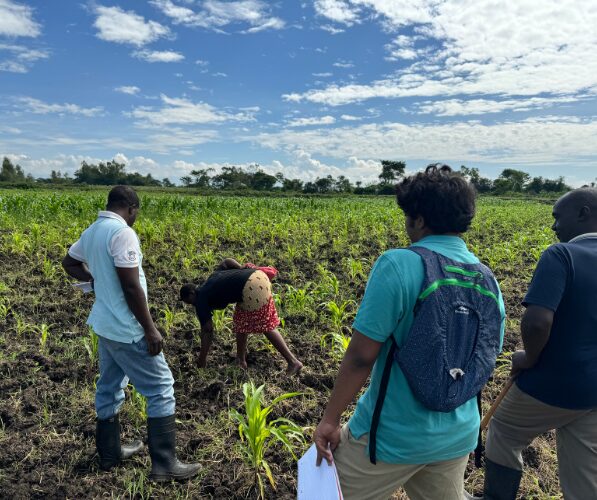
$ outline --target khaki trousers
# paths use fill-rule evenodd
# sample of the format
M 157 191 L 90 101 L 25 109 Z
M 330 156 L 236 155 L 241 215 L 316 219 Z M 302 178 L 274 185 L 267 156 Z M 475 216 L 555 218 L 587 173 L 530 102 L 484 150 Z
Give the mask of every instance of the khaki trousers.
M 415 500 L 462 500 L 463 496 L 464 473 L 468 460 L 468 455 L 454 459 L 430 464 L 419 464 L 415 465 L 383 463 L 378 460 L 376 466 L 370 463 L 367 451 L 368 435 L 366 434 L 357 440 L 351 434 L 347 424 L 342 427 L 340 443 L 334 452 L 334 461 L 337 468 L 344 500 L 387 500 L 398 488 L 403 487 L 410 499 Z
M 523 392 L 514 384 L 503 400 L 490 423 L 486 441 L 486 457 L 496 463 L 514 469 L 521 470 L 523 465 L 522 458 L 522 450 L 530 444 L 534 438 L 550 430 L 556 429 L 558 465 L 561 489 L 566 500 L 580 500 L 597 499 L 597 410 L 570 410 L 547 405 Z

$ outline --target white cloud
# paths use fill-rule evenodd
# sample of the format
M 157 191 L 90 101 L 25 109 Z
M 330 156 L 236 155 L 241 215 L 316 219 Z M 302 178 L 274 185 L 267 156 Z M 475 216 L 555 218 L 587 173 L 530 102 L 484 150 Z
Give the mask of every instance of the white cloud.
M 346 114 L 342 114 L 341 117 L 342 120 L 349 121 L 358 121 L 362 119 L 363 118 L 352 115 Z
M 151 3 L 158 8 L 176 24 L 201 27 L 218 31 L 231 24 L 247 24 L 251 26 L 240 33 L 255 33 L 269 29 L 276 30 L 285 28 L 285 23 L 282 19 L 270 15 L 268 3 L 258 0 L 221 1 L 215 0 L 205 0 L 201 5 L 201 9 L 196 11 L 188 7 L 184 7 L 176 4 L 170 0 L 152 0 Z
M 535 109 L 543 109 L 554 105 L 577 102 L 580 98 L 574 97 L 561 97 L 547 98 L 531 97 L 533 98 L 502 100 L 475 99 L 467 100 L 451 99 L 439 101 L 428 101 L 415 105 L 419 114 L 433 114 L 439 116 L 448 116 L 469 115 L 493 113 L 497 113 L 505 111 L 527 111 Z
M 158 51 L 144 50 L 134 51 L 133 54 L 134 56 L 147 62 L 154 63 L 158 62 L 165 63 L 179 62 L 184 60 L 184 55 L 174 51 Z
M 350 0 L 350 6 L 360 8 L 369 16 L 373 14 L 395 30 L 407 25 L 415 31 L 420 50 L 399 36 L 388 48 L 391 57 L 415 58 L 410 66 L 400 70 L 393 76 L 363 84 L 331 85 L 323 89 L 313 89 L 303 93 L 289 93 L 283 97 L 292 101 L 306 100 L 326 105 L 341 105 L 379 97 L 384 98 L 449 96 L 466 95 L 525 96 L 549 97 L 587 92 L 597 93 L 597 58 L 593 57 L 597 50 L 597 10 L 591 2 L 572 0 L 548 0 L 538 3 L 533 0 L 506 2 L 496 10 L 494 0 L 464 0 L 457 2 L 426 0 Z
M 354 157 L 374 159 L 379 158 L 397 158 L 405 160 L 421 160 L 430 161 L 437 159 L 453 162 L 480 162 L 500 164 L 515 163 L 533 165 L 556 164 L 585 164 L 594 166 L 597 156 L 597 119 L 583 121 L 577 118 L 573 121 L 559 117 L 544 117 L 540 119 L 530 119 L 520 122 L 503 122 L 489 125 L 476 122 L 460 122 L 444 124 L 411 124 L 397 123 L 365 124 L 355 127 L 322 128 L 305 130 L 285 130 L 275 133 L 262 133 L 252 138 L 256 142 L 277 151 L 292 151 L 305 150 L 314 155 L 343 159 Z
M 47 114 L 54 113 L 62 115 L 67 114 L 79 115 L 89 117 L 97 116 L 103 113 L 103 108 L 101 107 L 85 108 L 75 104 L 63 103 L 65 104 L 49 104 L 37 99 L 29 97 L 18 98 L 18 102 L 25 106 L 27 111 L 37 114 Z
M 333 35 L 339 34 L 345 32 L 345 30 L 343 29 L 337 28 L 333 26 L 329 25 L 323 25 L 319 27 L 321 29 L 328 32 Z
M 349 26 L 359 21 L 358 17 L 359 9 L 357 8 L 349 2 L 344 0 L 315 0 L 314 5 L 315 10 L 318 15 L 325 17 L 335 22 L 342 23 Z
M 140 88 L 136 86 L 119 86 L 121 87 L 117 87 L 114 89 L 117 93 L 118 92 L 131 95 L 135 95 L 139 93 L 140 92 Z
M 196 103 L 184 98 L 172 98 L 165 95 L 161 95 L 163 106 L 157 110 L 151 107 L 138 107 L 133 110 L 132 116 L 143 123 L 145 121 L 153 125 L 161 126 L 171 124 L 184 124 L 191 125 L 215 123 L 230 121 L 250 121 L 254 119 L 250 112 L 244 112 L 233 114 L 221 111 L 210 105 L 202 102 Z
M 334 117 L 327 115 L 329 116 L 299 118 L 289 121 L 287 125 L 290 127 L 300 127 L 318 125 L 327 125 L 332 124 L 336 121 Z
M 152 42 L 170 33 L 168 28 L 154 21 L 147 21 L 141 16 L 132 11 L 125 11 L 118 7 L 113 7 L 97 6 L 96 11 L 97 16 L 94 26 L 98 29 L 97 37 L 103 40 L 111 42 L 134 45 L 139 47 Z
M 333 63 L 334 68 L 335 67 L 344 68 L 350 68 L 354 67 L 354 64 L 351 62 L 340 60 L 340 61 Z
M 33 49 L 19 45 L 9 44 L 4 44 L 0 43 L 0 52 L 8 52 L 8 59 L 0 61 L 0 71 L 5 71 L 19 73 L 26 73 L 34 62 L 41 59 L 45 59 L 49 57 L 49 53 L 45 50 Z
M 321 78 L 328 77 L 334 76 L 333 75 L 333 73 L 329 72 L 323 72 L 321 73 L 312 73 L 313 76 Z
M 0 0 L 0 35 L 15 37 L 35 37 L 39 36 L 41 29 L 40 25 L 33 19 L 33 9 L 28 6 L 8 0 Z

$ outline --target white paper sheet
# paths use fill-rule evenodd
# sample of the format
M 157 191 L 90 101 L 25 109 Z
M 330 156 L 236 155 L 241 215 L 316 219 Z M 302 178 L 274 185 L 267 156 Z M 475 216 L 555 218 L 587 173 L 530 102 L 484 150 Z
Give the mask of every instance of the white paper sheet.
M 317 451 L 315 445 L 312 445 L 298 462 L 298 500 L 343 500 L 342 494 L 336 468 L 333 463 L 330 467 L 324 459 L 318 468 L 316 464 Z
M 91 282 L 77 282 L 72 284 L 72 286 L 76 289 L 78 289 L 84 293 L 89 293 L 93 291 L 93 288 Z

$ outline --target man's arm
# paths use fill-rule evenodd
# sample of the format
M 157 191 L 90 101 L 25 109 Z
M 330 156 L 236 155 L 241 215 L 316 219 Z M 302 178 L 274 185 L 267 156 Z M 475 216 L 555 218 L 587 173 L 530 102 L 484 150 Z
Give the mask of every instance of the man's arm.
M 338 376 L 335 382 L 334 387 L 322 419 L 314 433 L 314 439 L 317 449 L 317 465 L 320 465 L 322 458 L 325 458 L 328 464 L 332 463 L 333 457 L 332 453 L 340 441 L 340 423 L 341 415 L 363 387 L 378 356 L 382 343 L 372 340 L 354 329 L 352 338 L 341 364 Z
M 540 306 L 529 304 L 523 316 L 521 323 L 521 334 L 525 351 L 518 351 L 514 353 L 512 360 L 512 366 L 511 375 L 515 376 L 521 371 L 533 367 L 537 362 L 541 353 L 549 340 L 554 314 L 552 310 Z
M 200 335 L 201 339 L 201 345 L 199 355 L 198 366 L 203 369 L 206 365 L 207 356 L 211 347 L 212 341 L 214 336 L 214 332 L 213 321 L 210 319 L 201 325 L 201 331 Z
M 160 353 L 163 346 L 163 339 L 160 333 L 157 329 L 151 317 L 147 303 L 145 294 L 141 286 L 138 267 L 134 267 L 126 268 L 116 267 L 116 271 L 127 303 L 131 311 L 144 330 L 149 352 L 152 356 Z
M 62 266 L 66 273 L 70 276 L 78 280 L 86 282 L 93 281 L 93 277 L 89 271 L 85 263 L 76 259 L 72 257 L 67 253 L 62 262 Z

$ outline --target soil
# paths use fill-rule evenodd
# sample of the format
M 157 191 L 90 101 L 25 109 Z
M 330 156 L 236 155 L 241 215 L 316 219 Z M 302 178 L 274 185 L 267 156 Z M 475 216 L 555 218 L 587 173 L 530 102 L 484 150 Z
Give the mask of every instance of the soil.
M 0 473 L 0 496 L 6 498 L 102 498 L 112 496 L 128 498 L 256 498 L 252 472 L 243 459 L 235 426 L 228 418 L 229 408 L 243 408 L 242 382 L 252 378 L 257 384 L 266 383 L 266 401 L 284 392 L 300 391 L 305 395 L 283 402 L 275 408 L 272 417 L 284 416 L 303 426 L 308 440 L 320 417 L 337 373 L 338 362 L 320 349 L 318 320 L 299 315 L 287 317 L 284 332 L 290 347 L 306 366 L 297 377 L 289 378 L 284 375 L 285 364 L 279 355 L 263 348 L 256 338 L 250 339 L 247 374 L 241 371 L 230 354 L 235 346 L 230 332 L 219 332 L 205 370 L 196 367 L 198 348 L 197 332 L 190 320 L 192 311 L 185 311 L 185 318 L 165 340 L 165 354 L 176 380 L 178 450 L 180 459 L 201 461 L 203 468 L 198 479 L 178 484 L 154 485 L 146 479 L 151 465 L 147 451 L 108 473 L 98 470 L 95 456 L 93 389 L 98 366 L 89 360 L 82 343 L 87 331 L 84 321 L 91 305 L 91 298 L 74 294 L 62 276 L 48 279 L 41 273 L 37 261 L 0 255 L 0 279 L 18 293 L 19 300 L 11 300 L 11 313 L 0 324 Z M 266 485 L 267 498 L 290 499 L 296 496 L 296 465 L 286 451 L 271 445 L 266 456 L 277 484 L 277 491 Z M 147 267 L 153 311 L 166 305 L 173 307 L 179 283 L 167 276 L 149 258 Z M 123 440 L 145 437 L 145 424 L 128 400 L 122 411 Z M 511 282 L 506 298 L 509 317 L 520 318 L 522 297 L 526 284 L 512 276 L 498 276 Z M 45 347 L 41 348 L 39 335 L 31 331 L 18 333 L 18 318 L 25 318 L 29 324 L 51 324 L 51 335 Z M 504 347 L 508 351 L 516 349 L 518 334 L 509 330 Z M 342 281 L 351 281 L 330 259 L 330 267 Z M 530 467 L 537 467 L 537 453 L 531 451 L 526 454 Z M 358 283 L 353 287 L 355 299 L 362 296 L 364 283 Z M 493 399 L 501 382 L 497 380 L 488 397 Z M 307 270 L 306 281 L 318 279 Z M 278 286 L 284 286 L 286 279 L 282 276 Z M 467 475 L 476 474 L 470 465 Z M 478 482 L 472 487 L 479 492 Z

